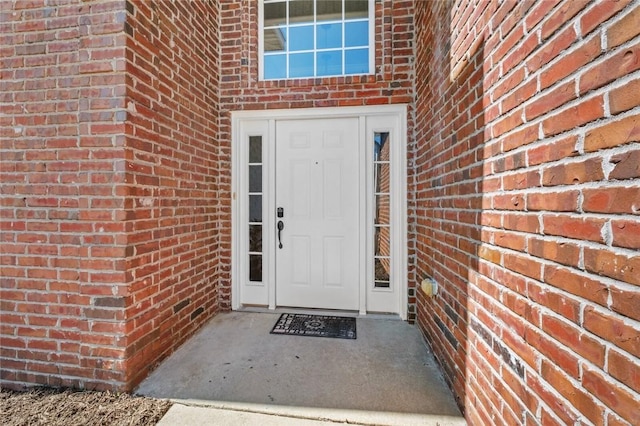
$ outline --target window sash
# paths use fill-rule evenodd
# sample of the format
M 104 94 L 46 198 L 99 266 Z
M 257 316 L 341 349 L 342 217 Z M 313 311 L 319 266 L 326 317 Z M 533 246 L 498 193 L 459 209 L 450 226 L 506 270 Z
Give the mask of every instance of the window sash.
M 259 10 L 259 79 L 267 81 L 301 78 L 332 77 L 355 75 L 368 75 L 373 73 L 375 45 L 374 28 L 374 0 L 367 0 L 368 17 L 357 16 L 352 18 L 347 17 L 345 8 L 349 0 L 342 0 L 342 19 L 319 20 L 317 14 L 317 5 L 314 6 L 313 19 L 306 22 L 289 22 L 289 0 L 283 2 L 270 0 L 261 0 Z M 265 4 L 285 4 L 284 20 L 275 21 L 276 25 L 264 25 Z M 339 34 L 340 44 L 322 44 L 318 39 L 318 33 L 324 28 L 333 33 L 333 37 L 337 37 L 336 29 L 330 25 L 340 25 Z M 299 43 L 299 38 L 291 50 L 291 30 L 313 36 L 313 41 L 306 43 Z M 366 41 L 362 40 L 363 36 L 361 31 L 363 24 L 367 24 Z

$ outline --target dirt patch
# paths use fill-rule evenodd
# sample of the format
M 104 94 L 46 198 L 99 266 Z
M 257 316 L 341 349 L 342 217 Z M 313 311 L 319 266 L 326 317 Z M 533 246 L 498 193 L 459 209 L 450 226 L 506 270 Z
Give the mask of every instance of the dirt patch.
M 171 401 L 106 392 L 97 392 L 64 390 L 38 389 L 27 392 L 17 392 L 0 389 L 0 425 L 7 426 L 55 425 L 66 426 L 70 425 L 115 426 L 132 426 L 155 425 L 169 409 L 171 405 Z

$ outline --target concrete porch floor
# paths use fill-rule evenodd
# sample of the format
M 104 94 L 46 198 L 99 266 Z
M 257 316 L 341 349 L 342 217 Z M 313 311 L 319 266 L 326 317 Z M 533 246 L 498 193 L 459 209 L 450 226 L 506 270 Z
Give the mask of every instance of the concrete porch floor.
M 397 319 L 384 317 L 357 317 L 357 340 L 275 335 L 269 333 L 281 313 L 232 312 L 220 314 L 161 364 L 136 390 L 136 394 L 169 399 L 188 405 L 300 418 L 355 422 L 362 424 L 431 424 L 465 424 L 463 419 L 432 355 L 425 344 L 417 328 Z

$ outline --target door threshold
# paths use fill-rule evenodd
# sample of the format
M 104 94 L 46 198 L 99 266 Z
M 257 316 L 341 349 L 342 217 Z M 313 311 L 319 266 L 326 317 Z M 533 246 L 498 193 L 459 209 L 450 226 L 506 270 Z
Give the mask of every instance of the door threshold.
M 334 310 L 310 308 L 281 307 L 277 307 L 274 309 L 270 309 L 266 307 L 256 306 L 244 306 L 234 311 L 241 312 L 264 313 L 274 313 L 278 314 L 287 313 L 313 315 L 336 316 L 373 319 L 398 320 L 402 320 L 398 314 L 388 313 L 369 313 L 362 315 L 358 311 L 342 310 Z

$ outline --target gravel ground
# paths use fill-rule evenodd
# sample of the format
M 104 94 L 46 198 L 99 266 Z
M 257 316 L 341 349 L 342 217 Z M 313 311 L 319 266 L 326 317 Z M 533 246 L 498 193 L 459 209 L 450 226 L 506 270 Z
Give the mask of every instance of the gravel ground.
M 169 409 L 171 405 L 170 401 L 106 392 L 98 392 L 44 389 L 37 389 L 26 392 L 16 392 L 0 388 L 0 425 L 7 426 L 58 425 L 125 426 L 155 425 Z

